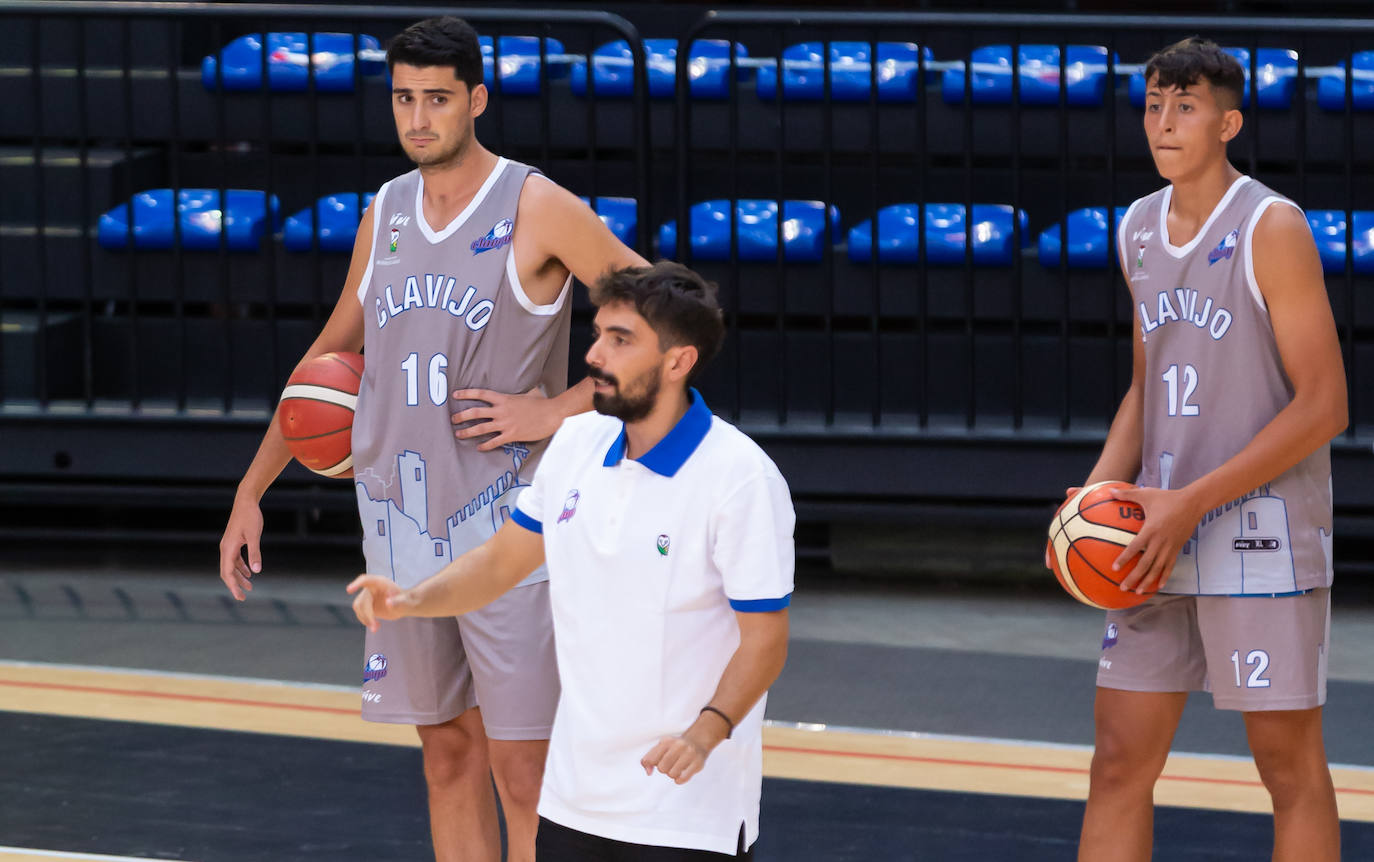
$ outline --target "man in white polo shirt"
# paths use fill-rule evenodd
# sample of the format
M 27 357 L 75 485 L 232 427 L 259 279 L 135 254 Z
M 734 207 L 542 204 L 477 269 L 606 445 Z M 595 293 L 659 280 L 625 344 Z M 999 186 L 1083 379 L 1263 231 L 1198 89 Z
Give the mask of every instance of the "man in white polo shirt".
M 751 859 L 758 828 L 761 781 L 761 729 L 766 691 L 785 663 L 793 572 L 793 511 L 786 483 L 770 459 L 747 436 L 713 415 L 689 383 L 718 349 L 725 332 L 714 286 L 677 263 L 610 272 L 593 287 L 595 342 L 587 353 L 596 411 L 568 418 L 554 436 L 532 482 L 495 536 L 412 589 L 402 590 L 388 578 L 363 574 L 349 586 L 359 620 L 372 629 L 380 618 L 459 615 L 490 602 L 547 561 L 561 688 L 542 788 L 536 853 L 541 862 L 680 862 L 726 858 Z

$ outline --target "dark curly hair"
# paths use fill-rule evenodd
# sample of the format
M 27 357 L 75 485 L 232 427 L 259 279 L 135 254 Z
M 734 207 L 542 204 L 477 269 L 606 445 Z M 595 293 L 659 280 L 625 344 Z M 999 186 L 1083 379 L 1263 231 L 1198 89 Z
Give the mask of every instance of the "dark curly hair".
M 1186 89 L 1205 79 L 1218 95 L 1218 101 L 1224 109 L 1240 109 L 1244 98 L 1245 70 L 1237 59 L 1209 40 L 1194 36 L 1180 41 L 1163 49 L 1150 58 L 1145 68 L 1145 80 L 1165 89 L 1173 88 Z
M 687 380 L 692 380 L 717 353 L 723 340 L 725 329 L 723 315 L 717 298 L 718 286 L 683 265 L 672 261 L 660 261 L 648 267 L 630 267 L 609 272 L 590 287 L 590 299 L 597 308 L 623 303 L 632 305 L 656 333 L 661 351 L 676 346 L 692 345 L 697 349 L 698 359 Z
M 394 71 L 395 64 L 402 63 L 418 67 L 452 67 L 457 79 L 465 83 L 470 91 L 484 81 L 483 61 L 478 33 L 465 21 L 452 15 L 425 19 L 413 24 L 392 38 L 387 45 L 388 71 Z

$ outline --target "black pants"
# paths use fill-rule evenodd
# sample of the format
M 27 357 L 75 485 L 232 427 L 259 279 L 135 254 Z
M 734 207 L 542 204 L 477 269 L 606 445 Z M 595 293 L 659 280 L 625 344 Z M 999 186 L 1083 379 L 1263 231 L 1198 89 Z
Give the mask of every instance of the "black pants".
M 568 828 L 541 817 L 536 840 L 536 858 L 541 862 L 720 862 L 731 859 L 753 862 L 753 848 L 744 849 L 744 829 L 741 823 L 738 849 L 735 854 L 723 854 L 707 851 L 628 843 L 592 835 Z

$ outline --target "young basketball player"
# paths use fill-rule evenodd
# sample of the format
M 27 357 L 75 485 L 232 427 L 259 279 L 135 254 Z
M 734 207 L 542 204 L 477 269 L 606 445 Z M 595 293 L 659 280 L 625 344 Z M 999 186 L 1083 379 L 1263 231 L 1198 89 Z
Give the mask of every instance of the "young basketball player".
M 400 617 L 461 614 L 493 600 L 547 560 L 562 689 L 539 806 L 539 862 L 687 862 L 751 858 L 760 813 L 763 697 L 785 662 L 793 571 L 793 509 L 786 482 L 755 442 L 713 415 L 690 381 L 718 349 L 725 331 L 714 287 L 680 264 L 664 263 L 610 273 L 592 288 L 597 336 L 587 355 L 597 413 L 573 417 L 562 425 L 508 523 L 492 538 L 409 591 L 383 575 L 362 575 L 348 587 L 358 619 L 371 628 Z
M 1332 525 L 1329 441 L 1347 425 L 1346 388 L 1342 359 L 1317 253 L 1304 215 L 1295 204 L 1239 172 L 1227 161 L 1227 144 L 1241 129 L 1244 74 L 1239 63 L 1212 43 L 1194 37 L 1166 48 L 1148 61 L 1144 128 L 1155 164 L 1169 186 L 1132 204 L 1119 228 L 1120 263 L 1136 308 L 1133 377 L 1088 482 L 1134 479 L 1139 487 L 1116 494 L 1145 507 L 1145 526 L 1116 562 L 1140 558 L 1121 589 L 1142 591 L 1160 584 L 1160 594 L 1132 609 L 1109 612 L 1098 674 L 1095 710 L 1096 746 L 1078 856 L 1085 862 L 1151 859 L 1153 795 L 1189 690 L 1211 690 L 1216 708 L 1242 711 L 1251 752 L 1274 804 L 1275 860 L 1334 861 L 1339 858 L 1338 817 L 1321 731 L 1329 627 Z
M 368 568 L 406 586 L 417 584 L 497 531 L 528 481 L 549 437 L 566 416 L 591 409 L 592 381 L 567 389 L 571 275 L 589 284 L 611 269 L 645 262 L 617 240 L 586 205 L 527 166 L 496 157 L 476 140 L 473 125 L 489 102 L 477 33 L 461 19 L 445 17 L 420 21 L 397 36 L 388 47 L 394 119 L 402 148 L 418 168 L 383 185 L 361 221 L 343 294 L 306 356 L 365 348 L 366 363 L 352 432 L 353 466 Z M 533 860 L 537 800 L 558 687 L 545 573 L 542 568 L 493 605 L 458 618 L 393 621 L 368 634 L 362 679 L 364 719 L 417 725 L 422 744 L 436 859 L 493 862 L 501 857 L 492 776 L 500 793 L 512 862 Z M 290 459 L 274 419 L 241 484 L 220 547 L 220 577 L 240 601 L 261 569 L 259 499 Z

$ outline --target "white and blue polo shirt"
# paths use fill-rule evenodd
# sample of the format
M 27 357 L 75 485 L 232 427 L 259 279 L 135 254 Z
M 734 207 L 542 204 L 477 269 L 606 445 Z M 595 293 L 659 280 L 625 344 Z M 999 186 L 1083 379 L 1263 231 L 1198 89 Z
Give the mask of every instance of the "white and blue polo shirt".
M 519 525 L 543 534 L 562 693 L 553 727 L 539 806 L 540 815 L 568 828 L 621 841 L 734 854 L 742 823 L 748 847 L 758 836 L 764 699 L 746 716 L 738 717 L 734 735 L 714 749 L 702 771 L 681 787 L 659 773 L 647 777 L 639 761 L 662 736 L 682 733 L 710 700 L 740 640 L 735 612 L 766 612 L 787 608 L 793 587 L 795 518 L 786 482 L 768 456 L 746 435 L 711 413 L 698 392 L 691 390 L 691 405 L 681 420 L 657 445 L 638 459 L 625 459 L 626 435 L 621 420 L 591 412 L 565 420 L 511 516 Z

